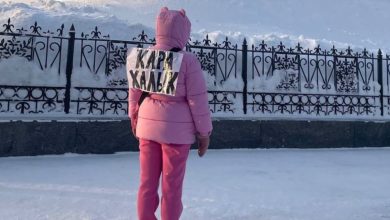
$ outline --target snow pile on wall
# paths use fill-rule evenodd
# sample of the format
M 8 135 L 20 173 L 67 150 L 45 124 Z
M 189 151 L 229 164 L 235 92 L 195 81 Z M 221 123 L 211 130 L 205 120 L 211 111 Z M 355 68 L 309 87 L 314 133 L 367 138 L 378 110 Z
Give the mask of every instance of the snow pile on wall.
M 78 31 L 91 31 L 96 25 L 100 27 L 104 35 L 109 33 L 112 38 L 127 39 L 131 38 L 138 34 L 144 29 L 148 35 L 153 36 L 156 14 L 163 5 L 173 9 L 185 8 L 192 23 L 193 38 L 202 38 L 207 32 L 212 39 L 221 42 L 227 36 L 234 42 L 241 44 L 245 36 L 249 43 L 257 44 L 263 40 L 270 45 L 274 45 L 282 41 L 287 45 L 294 45 L 299 41 L 303 47 L 314 48 L 319 44 L 326 48 L 334 45 L 339 48 L 350 45 L 354 48 L 367 48 L 375 52 L 379 47 L 386 52 L 390 47 L 388 37 L 389 33 L 384 29 L 390 17 L 386 9 L 390 7 L 390 2 L 378 0 L 374 2 L 353 0 L 349 1 L 330 0 L 325 2 L 320 0 L 303 0 L 298 3 L 293 0 L 274 1 L 270 0 L 249 1 L 239 0 L 216 0 L 212 1 L 204 0 L 191 1 L 171 0 L 162 1 L 152 0 L 134 0 L 130 2 L 126 0 L 114 0 L 110 1 L 96 0 L 13 0 L 0 3 L 0 21 L 4 22 L 11 17 L 17 26 L 28 26 L 35 20 L 45 28 L 56 29 L 64 22 L 68 29 L 71 23 L 75 23 Z
M 15 56 L 13 56 L 5 61 L 0 59 L 0 71 L 1 69 L 0 85 L 30 85 L 35 86 L 64 87 L 66 82 L 65 75 L 56 73 L 54 69 L 50 69 L 42 70 L 39 65 L 33 62 L 29 62 L 26 58 Z
M 0 24 L 5 23 L 10 17 L 15 30 L 22 27 L 31 32 L 30 26 L 37 20 L 41 33 L 48 31 L 55 33 L 61 24 L 65 24 L 64 35 L 68 34 L 69 27 L 73 23 L 76 28 L 76 37 L 80 37 L 82 32 L 91 36 L 91 32 L 97 25 L 102 37 L 109 34 L 111 39 L 131 40 L 144 30 L 150 39 L 154 37 L 154 19 L 160 7 L 166 5 L 170 8 L 186 8 L 193 25 L 192 41 L 202 41 L 207 34 L 211 43 L 218 42 L 223 48 L 223 42 L 228 38 L 231 47 L 237 45 L 240 50 L 245 37 L 248 43 L 248 49 L 259 46 L 262 41 L 270 47 L 275 47 L 282 41 L 286 48 L 294 48 L 298 43 L 305 49 L 313 49 L 319 45 L 323 49 L 330 49 L 333 45 L 339 50 L 346 48 L 350 43 L 355 53 L 367 46 L 370 52 L 376 53 L 379 46 L 386 49 L 389 45 L 377 37 L 377 43 L 369 39 L 365 41 L 362 35 L 370 32 L 376 33 L 372 26 L 368 27 L 364 15 L 353 21 L 337 10 L 329 17 L 329 11 L 345 7 L 354 8 L 358 14 L 362 12 L 360 7 L 365 6 L 368 13 L 374 14 L 371 5 L 359 2 L 352 2 L 346 5 L 344 1 L 329 0 L 334 3 L 332 8 L 317 0 L 304 0 L 299 4 L 290 0 L 277 1 L 261 0 L 254 2 L 240 0 L 190 1 L 169 0 L 162 2 L 154 0 L 138 1 L 113 0 L 108 2 L 100 0 L 17 0 L 0 2 Z M 27 62 L 26 58 L 12 57 L 8 60 L 0 59 L 0 84 L 13 85 L 56 86 L 65 86 L 65 68 L 66 62 L 61 62 L 61 74 L 58 74 L 58 65 L 41 71 L 37 62 Z M 227 56 L 218 61 L 220 65 L 226 65 L 224 70 L 217 70 L 214 76 L 204 71 L 209 90 L 242 92 L 243 84 L 241 77 L 241 51 L 233 56 L 235 61 L 231 60 L 231 56 Z M 101 68 L 96 75 L 85 63 L 80 67 L 81 46 L 76 44 L 72 82 L 72 87 L 110 87 L 110 81 L 123 81 L 126 77 L 124 68 L 115 69 L 109 77 L 105 76 Z M 298 86 L 300 90 L 286 91 L 276 87 L 289 75 L 299 76 L 294 70 L 275 70 L 268 75 L 251 78 L 248 68 L 248 91 L 322 93 L 335 94 L 334 79 L 330 79 L 333 83 L 330 89 L 319 88 L 305 91 L 304 86 Z M 240 114 L 242 107 L 242 97 L 231 97 L 236 94 L 229 93 L 227 99 L 222 93 L 213 100 L 234 102 L 235 112 Z M 356 27 L 356 22 L 360 22 L 359 34 L 338 37 L 342 27 L 348 28 Z M 93 54 L 92 49 L 86 55 L 85 62 L 99 62 L 105 59 L 103 53 Z M 378 95 L 379 87 L 378 83 L 370 83 L 369 87 L 374 88 L 364 95 Z M 359 94 L 363 89 L 364 84 L 359 77 Z M 382 2 L 377 5 L 385 6 L 390 4 Z M 302 14 L 303 10 L 314 12 Z M 381 16 L 387 17 L 378 9 Z M 385 33 L 379 36 L 386 38 Z M 66 61 L 66 57 L 62 56 L 62 60 Z M 228 64 L 222 63 L 229 59 Z M 324 10 L 318 10 L 322 5 Z M 323 31 L 326 26 L 328 31 Z M 252 58 L 248 57 L 249 63 Z M 66 47 L 62 49 L 66 52 Z
M 130 24 L 123 20 L 119 19 L 114 15 L 104 11 L 105 6 L 83 5 L 77 5 L 55 0 L 50 0 L 46 1 L 42 0 L 31 0 L 24 3 L 11 1 L 0 2 L 0 9 L 1 13 L 0 18 L 0 23 L 5 23 L 10 18 L 16 29 L 22 27 L 28 30 L 33 23 L 37 21 L 39 26 L 45 31 L 49 30 L 54 32 L 63 24 L 65 24 L 65 35 L 73 23 L 76 27 L 77 37 L 81 36 L 81 32 L 88 34 L 97 26 L 98 26 L 103 36 L 109 34 L 112 39 L 128 39 L 137 35 L 143 31 L 144 29 L 147 34 L 153 35 L 154 30 L 139 23 L 134 23 Z

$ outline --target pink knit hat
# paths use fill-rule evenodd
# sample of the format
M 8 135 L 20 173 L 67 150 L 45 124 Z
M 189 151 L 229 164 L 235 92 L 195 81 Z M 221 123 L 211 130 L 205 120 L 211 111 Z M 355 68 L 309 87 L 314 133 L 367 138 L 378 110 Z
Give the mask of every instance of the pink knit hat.
M 189 40 L 191 28 L 191 24 L 188 18 L 184 9 L 178 11 L 174 10 L 170 10 L 166 7 L 163 7 L 160 11 L 159 15 L 157 16 L 156 23 L 156 45 L 163 45 L 167 46 L 171 48 L 177 47 L 178 48 L 184 48 L 188 40 Z

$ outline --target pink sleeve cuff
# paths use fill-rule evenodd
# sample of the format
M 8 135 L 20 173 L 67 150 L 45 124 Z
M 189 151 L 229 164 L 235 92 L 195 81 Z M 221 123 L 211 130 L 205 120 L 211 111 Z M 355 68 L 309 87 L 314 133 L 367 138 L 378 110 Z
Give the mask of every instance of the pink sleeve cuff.
M 211 131 L 207 133 L 198 133 L 198 136 L 203 137 L 209 137 L 211 135 Z

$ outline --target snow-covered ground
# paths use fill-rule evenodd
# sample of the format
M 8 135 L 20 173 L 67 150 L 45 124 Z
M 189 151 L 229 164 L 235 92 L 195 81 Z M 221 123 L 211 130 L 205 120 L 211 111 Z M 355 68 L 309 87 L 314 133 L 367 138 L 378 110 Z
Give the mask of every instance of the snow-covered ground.
M 183 220 L 215 220 L 219 219 L 272 220 L 382 220 L 390 219 L 390 148 L 355 149 L 298 149 L 210 150 L 204 158 L 198 158 L 195 151 L 192 151 L 188 162 L 183 199 L 184 207 Z M 0 158 L 0 219 L 14 220 L 18 219 L 39 220 L 47 219 L 62 220 L 136 219 L 136 196 L 138 184 L 138 153 L 120 153 L 112 155 L 74 155 L 4 158 Z

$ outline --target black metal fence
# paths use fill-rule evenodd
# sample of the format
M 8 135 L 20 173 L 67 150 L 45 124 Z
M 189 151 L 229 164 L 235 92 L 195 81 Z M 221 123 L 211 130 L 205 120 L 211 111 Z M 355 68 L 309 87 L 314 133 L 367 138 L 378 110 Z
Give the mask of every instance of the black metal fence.
M 343 49 L 330 48 L 325 50 L 319 46 L 313 49 L 305 49 L 299 44 L 294 47 L 287 47 L 281 43 L 275 46 L 269 46 L 263 42 L 257 45 L 248 45 L 245 39 L 240 47 L 227 39 L 221 43 L 213 42 L 207 36 L 201 41 L 191 41 L 185 48 L 197 55 L 208 82 L 210 110 L 214 116 L 265 117 L 316 117 L 327 118 L 339 117 L 360 118 L 390 118 L 390 92 L 389 82 L 390 70 L 389 55 L 383 56 L 380 50 L 375 54 L 366 50 L 355 52 L 351 48 Z M 154 44 L 155 40 L 150 38 L 143 32 L 130 40 L 114 40 L 100 32 L 97 27 L 89 33 L 76 34 L 75 27 L 71 27 L 67 34 L 63 25 L 55 31 L 45 31 L 36 22 L 29 29 L 19 28 L 17 30 L 9 19 L 0 32 L 0 116 L 27 114 L 40 115 L 61 115 L 127 117 L 127 82 L 125 68 L 127 49 L 134 47 L 143 47 Z M 41 81 L 28 84 L 19 85 L 17 80 L 13 81 L 13 76 L 22 74 L 15 68 L 15 63 L 19 65 L 34 66 L 47 75 Z

